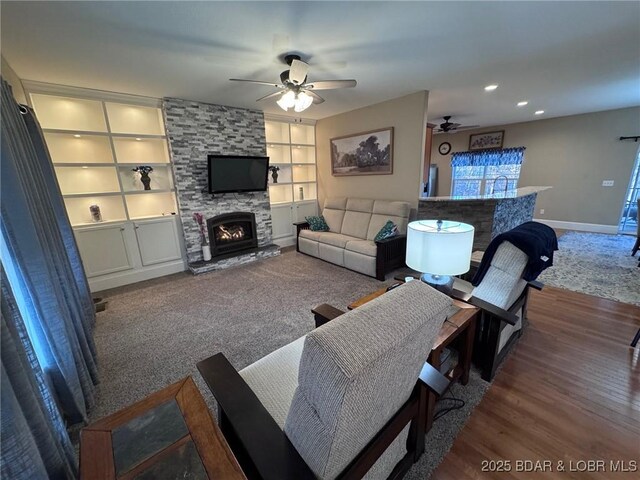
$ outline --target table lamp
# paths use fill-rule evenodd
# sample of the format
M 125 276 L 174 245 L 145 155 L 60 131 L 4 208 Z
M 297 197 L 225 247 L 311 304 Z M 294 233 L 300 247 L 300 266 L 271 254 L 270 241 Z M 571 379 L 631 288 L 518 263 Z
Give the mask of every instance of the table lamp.
M 421 280 L 437 289 L 450 294 L 453 284 L 453 276 L 465 273 L 469 270 L 473 244 L 474 232 L 474 226 L 460 222 L 441 220 L 420 220 L 409 223 L 407 233 L 406 264 L 411 268 L 423 273 Z

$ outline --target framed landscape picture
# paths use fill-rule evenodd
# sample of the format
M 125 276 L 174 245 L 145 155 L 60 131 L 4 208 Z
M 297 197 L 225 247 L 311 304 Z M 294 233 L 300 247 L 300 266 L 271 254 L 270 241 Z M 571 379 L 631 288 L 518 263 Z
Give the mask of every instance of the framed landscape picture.
M 381 129 L 330 139 L 332 175 L 337 176 L 364 175 L 380 175 L 393 173 L 393 127 Z
M 504 134 L 504 130 L 500 131 L 488 132 L 470 135 L 469 142 L 469 150 L 497 149 L 502 148 L 503 144 Z

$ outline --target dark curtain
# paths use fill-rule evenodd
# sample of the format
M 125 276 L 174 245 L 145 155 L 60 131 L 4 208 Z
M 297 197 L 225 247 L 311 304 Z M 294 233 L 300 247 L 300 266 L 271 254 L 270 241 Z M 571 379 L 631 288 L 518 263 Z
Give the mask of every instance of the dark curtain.
M 39 126 L 31 109 L 17 105 L 6 82 L 2 81 L 1 124 L 1 145 L 2 161 L 1 180 L 0 259 L 14 299 L 52 398 L 67 423 L 87 422 L 87 412 L 92 406 L 97 374 L 96 357 L 92 334 L 95 318 L 93 302 L 52 164 Z M 33 394 L 28 392 L 15 392 L 21 407 L 23 398 Z M 2 410 L 3 430 L 5 425 L 5 407 L 3 401 Z M 30 421 L 29 415 L 24 415 L 26 422 Z M 5 461 L 3 445 L 3 466 Z

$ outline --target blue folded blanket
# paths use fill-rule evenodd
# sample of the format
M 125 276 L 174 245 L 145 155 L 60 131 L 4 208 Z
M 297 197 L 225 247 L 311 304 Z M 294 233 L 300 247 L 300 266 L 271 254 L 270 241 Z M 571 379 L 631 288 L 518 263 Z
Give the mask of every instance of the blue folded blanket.
M 523 279 L 527 281 L 535 280 L 543 270 L 553 265 L 553 259 L 554 251 L 558 250 L 557 236 L 551 227 L 537 222 L 530 221 L 522 224 L 511 230 L 498 235 L 492 240 L 484 254 L 479 268 L 472 281 L 472 285 L 476 286 L 480 284 L 490 266 L 495 253 L 502 242 L 508 241 L 521 250 L 528 256 L 529 260 L 523 274 Z

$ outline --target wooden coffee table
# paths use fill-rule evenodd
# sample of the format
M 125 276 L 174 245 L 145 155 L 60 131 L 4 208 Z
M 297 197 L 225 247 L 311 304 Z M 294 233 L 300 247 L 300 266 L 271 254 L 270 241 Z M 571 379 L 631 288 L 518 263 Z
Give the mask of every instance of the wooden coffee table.
M 141 401 L 92 424 L 81 431 L 80 452 L 80 475 L 83 480 L 132 480 L 189 478 L 195 480 L 211 480 L 216 479 L 247 480 L 218 427 L 214 422 L 205 402 L 190 376 L 153 394 Z
M 442 353 L 446 348 L 455 344 L 459 356 L 457 364 L 444 375 L 452 382 L 459 381 L 463 385 L 468 384 L 476 327 L 476 323 L 480 310 L 476 307 L 460 301 L 453 299 L 453 305 L 459 309 L 445 320 L 435 342 L 427 361 L 435 368 L 440 370 Z M 432 427 L 435 404 L 437 399 L 434 393 L 430 391 L 427 399 L 426 432 Z M 386 293 L 387 287 L 378 290 L 351 303 L 347 308 L 352 310 Z

